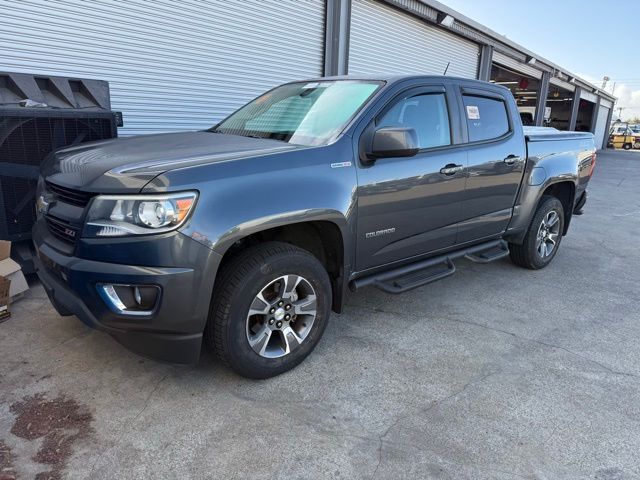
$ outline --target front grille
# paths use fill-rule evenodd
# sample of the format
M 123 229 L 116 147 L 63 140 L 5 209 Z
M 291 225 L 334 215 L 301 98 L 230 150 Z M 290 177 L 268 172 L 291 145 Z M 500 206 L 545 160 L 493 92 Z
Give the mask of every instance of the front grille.
M 79 229 L 68 223 L 59 219 L 48 216 L 47 215 L 45 218 L 49 231 L 53 236 L 62 241 L 69 244 L 74 244 L 80 233 Z
M 49 191 L 55 194 L 60 201 L 84 208 L 96 194 L 88 192 L 85 192 L 57 185 L 50 182 L 45 183 Z

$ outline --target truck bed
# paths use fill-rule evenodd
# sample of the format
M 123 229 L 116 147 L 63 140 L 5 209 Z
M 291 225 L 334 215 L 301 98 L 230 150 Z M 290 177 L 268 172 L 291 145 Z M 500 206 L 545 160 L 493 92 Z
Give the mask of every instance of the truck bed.
M 555 140 L 555 141 L 566 140 L 573 140 L 593 138 L 593 134 L 589 132 L 562 131 L 549 127 L 542 127 L 524 126 L 523 131 L 527 142 L 533 142 Z

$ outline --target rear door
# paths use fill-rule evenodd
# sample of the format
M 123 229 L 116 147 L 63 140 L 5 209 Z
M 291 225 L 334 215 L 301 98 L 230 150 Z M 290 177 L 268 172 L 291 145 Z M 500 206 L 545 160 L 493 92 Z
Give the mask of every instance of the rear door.
M 510 93 L 489 87 L 475 86 L 460 88 L 459 97 L 466 126 L 466 139 L 468 147 L 467 174 L 465 196 L 462 206 L 464 217 L 458 227 L 457 243 L 460 244 L 499 234 L 505 231 L 511 218 L 515 200 L 522 179 L 526 157 L 526 148 L 518 112 Z
M 459 118 L 454 88 L 442 85 L 423 85 L 404 90 L 383 106 L 366 130 L 389 126 L 413 127 L 418 134 L 421 150 L 417 155 L 407 158 L 381 158 L 371 165 L 361 165 L 358 171 L 358 205 L 356 266 L 359 271 L 453 246 L 455 242 L 457 226 L 462 214 L 461 204 L 464 199 L 466 151 L 459 147 Z M 452 129 L 452 119 L 457 127 Z

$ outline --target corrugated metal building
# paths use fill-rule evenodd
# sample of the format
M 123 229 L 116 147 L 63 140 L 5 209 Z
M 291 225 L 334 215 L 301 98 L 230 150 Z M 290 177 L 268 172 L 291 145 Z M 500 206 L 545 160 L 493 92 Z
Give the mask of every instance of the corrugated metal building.
M 615 99 L 611 95 L 434 0 L 228 0 L 210 1 L 130 0 L 126 2 L 69 0 L 65 1 L 17 0 L 2 3 L 0 39 L 0 71 L 102 79 L 110 82 L 112 107 L 124 113 L 125 124 L 119 135 L 127 135 L 207 128 L 262 91 L 285 81 L 333 74 L 400 73 L 446 74 L 495 81 L 511 88 L 521 108 L 521 114 L 533 124 L 593 131 L 598 144 L 603 146 Z

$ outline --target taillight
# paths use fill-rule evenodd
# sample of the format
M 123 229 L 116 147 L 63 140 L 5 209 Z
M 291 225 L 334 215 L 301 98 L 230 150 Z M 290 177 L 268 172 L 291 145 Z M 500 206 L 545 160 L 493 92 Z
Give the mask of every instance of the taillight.
M 588 177 L 592 176 L 596 163 L 596 153 L 594 152 L 591 157 L 591 164 L 589 170 Z

